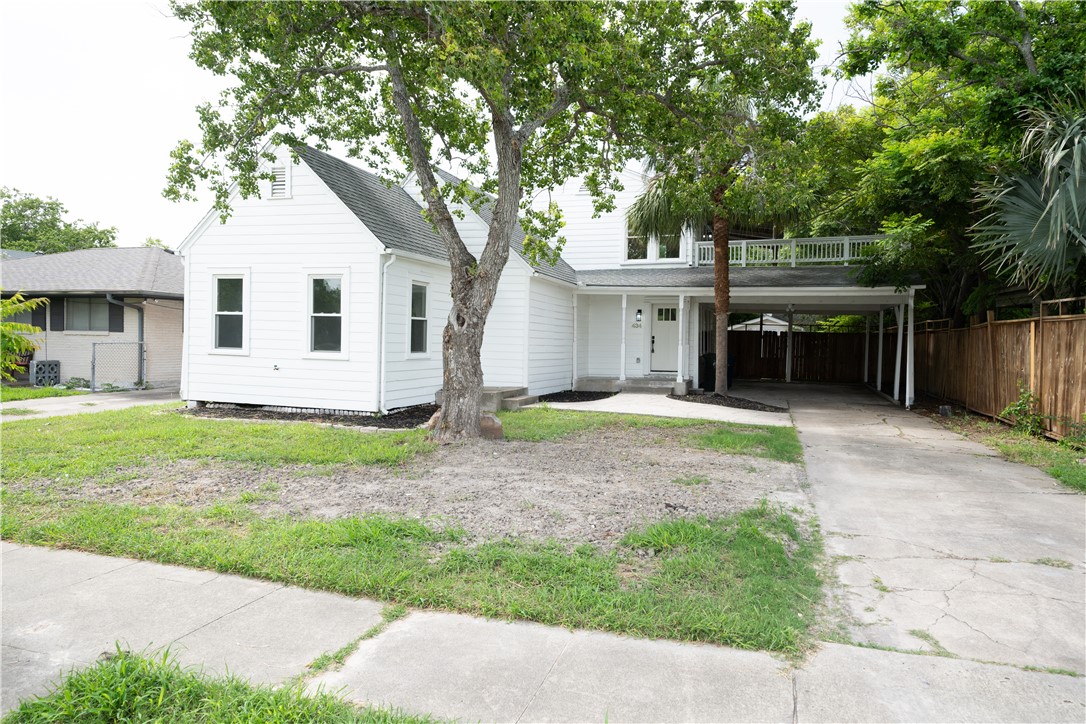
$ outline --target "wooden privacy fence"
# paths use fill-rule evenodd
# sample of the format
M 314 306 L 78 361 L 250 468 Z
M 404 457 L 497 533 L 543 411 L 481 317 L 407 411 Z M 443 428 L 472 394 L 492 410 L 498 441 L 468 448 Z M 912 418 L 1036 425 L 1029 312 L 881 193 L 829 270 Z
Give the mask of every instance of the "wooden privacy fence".
M 1086 314 L 1077 314 L 995 322 L 990 316 L 988 322 L 961 329 L 948 329 L 940 321 L 918 326 L 915 332 L 915 387 L 917 391 L 959 403 L 976 412 L 995 417 L 1019 398 L 1021 388 L 1028 389 L 1036 398 L 1048 433 L 1054 437 L 1062 437 L 1072 432 L 1071 424 L 1082 424 L 1086 408 Z
M 792 380 L 803 382 L 862 382 L 864 339 L 863 333 L 849 333 L 793 332 Z M 729 331 L 729 355 L 734 357 L 736 362 L 735 377 L 742 379 L 784 379 L 787 348 L 787 334 L 782 332 Z

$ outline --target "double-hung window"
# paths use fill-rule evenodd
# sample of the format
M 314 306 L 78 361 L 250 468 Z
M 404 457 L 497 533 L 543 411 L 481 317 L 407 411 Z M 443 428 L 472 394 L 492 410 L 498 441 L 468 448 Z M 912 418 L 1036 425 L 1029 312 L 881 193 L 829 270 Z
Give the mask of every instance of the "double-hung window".
M 109 331 L 109 302 L 104 298 L 70 298 L 65 301 L 66 308 L 65 329 L 71 331 Z
M 410 344 L 409 349 L 411 354 L 426 354 L 428 350 L 427 289 L 427 285 L 413 282 L 411 289 L 410 309 L 411 313 L 410 324 Z
M 317 353 L 340 353 L 343 349 L 343 276 L 309 276 L 310 313 L 309 334 L 309 351 Z
M 214 347 L 219 350 L 230 350 L 243 351 L 245 347 L 245 299 L 245 278 L 241 276 L 224 276 L 214 276 L 214 295 L 215 303 L 214 326 Z

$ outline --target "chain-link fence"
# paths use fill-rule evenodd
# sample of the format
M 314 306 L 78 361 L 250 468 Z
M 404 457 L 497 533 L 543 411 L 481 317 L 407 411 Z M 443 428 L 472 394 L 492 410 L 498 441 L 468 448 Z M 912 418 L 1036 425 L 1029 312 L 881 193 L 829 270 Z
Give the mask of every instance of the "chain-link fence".
M 137 342 L 101 342 L 92 344 L 91 377 L 91 389 L 98 390 L 114 388 L 129 389 L 142 386 L 144 382 L 144 344 Z

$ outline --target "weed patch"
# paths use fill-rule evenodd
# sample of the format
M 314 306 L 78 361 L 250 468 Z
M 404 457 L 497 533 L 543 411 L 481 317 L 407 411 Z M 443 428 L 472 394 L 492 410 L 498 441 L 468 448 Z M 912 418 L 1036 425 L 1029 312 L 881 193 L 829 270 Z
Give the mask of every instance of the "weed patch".
M 64 721 L 122 722 L 127 721 L 194 722 L 258 721 L 263 722 L 296 722 L 315 721 L 364 722 L 376 724 L 410 724 L 434 721 L 426 717 L 408 716 L 393 710 L 356 707 L 328 693 L 307 694 L 300 685 L 279 687 L 254 686 L 234 677 L 211 677 L 184 670 L 166 655 L 147 658 L 118 650 L 117 654 L 82 670 L 71 672 L 53 692 L 43 697 L 26 701 L 4 718 L 5 724 L 31 724 Z

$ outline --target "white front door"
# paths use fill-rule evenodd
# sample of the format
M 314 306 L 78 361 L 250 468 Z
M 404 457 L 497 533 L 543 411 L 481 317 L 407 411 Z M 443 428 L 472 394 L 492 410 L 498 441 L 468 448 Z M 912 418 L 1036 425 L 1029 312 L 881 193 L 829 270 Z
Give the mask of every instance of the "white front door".
M 652 305 L 651 312 L 651 360 L 650 368 L 652 372 L 677 372 L 679 335 L 678 307 L 674 305 Z

